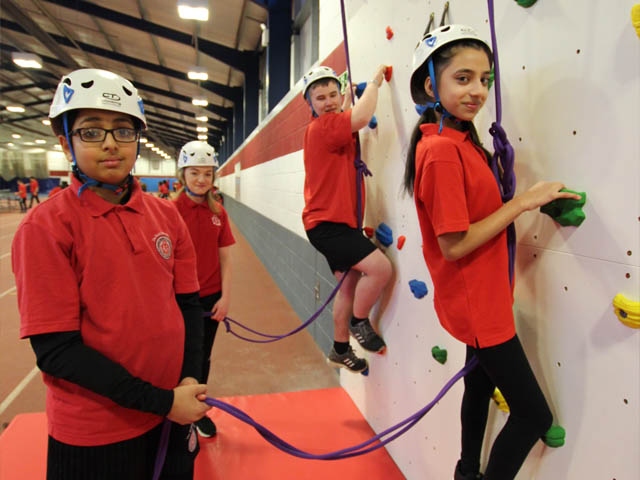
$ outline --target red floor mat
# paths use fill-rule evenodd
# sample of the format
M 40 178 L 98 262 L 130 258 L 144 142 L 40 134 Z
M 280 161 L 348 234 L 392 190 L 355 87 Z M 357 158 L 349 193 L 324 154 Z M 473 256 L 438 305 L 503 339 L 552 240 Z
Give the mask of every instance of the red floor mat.
M 218 436 L 201 441 L 201 452 L 197 458 L 195 480 L 317 480 L 331 478 L 347 478 L 351 480 L 405 480 L 403 476 L 384 448 L 368 454 L 348 459 L 331 461 L 307 460 L 294 457 L 280 451 L 264 440 L 252 427 L 217 409 L 212 409 L 209 414 L 218 427 Z M 240 409 L 285 441 L 302 450 L 315 454 L 331 452 L 358 444 L 375 435 L 342 387 L 318 390 L 222 398 L 226 402 Z M 17 415 L 0 438 L 0 480 L 44 479 L 46 451 L 46 417 L 43 413 Z

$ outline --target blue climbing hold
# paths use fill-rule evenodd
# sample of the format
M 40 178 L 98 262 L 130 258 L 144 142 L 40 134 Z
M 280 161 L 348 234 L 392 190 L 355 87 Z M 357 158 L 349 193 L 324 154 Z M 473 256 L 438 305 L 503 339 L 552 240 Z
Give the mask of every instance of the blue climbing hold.
M 412 292 L 416 298 L 420 299 L 427 295 L 428 289 L 425 283 L 419 280 L 414 279 L 414 280 L 409 281 L 409 285 Z
M 390 246 L 393 242 L 393 235 L 392 231 L 390 227 L 384 223 L 380 223 L 378 227 L 375 232 L 376 236 L 379 242 L 386 247 Z

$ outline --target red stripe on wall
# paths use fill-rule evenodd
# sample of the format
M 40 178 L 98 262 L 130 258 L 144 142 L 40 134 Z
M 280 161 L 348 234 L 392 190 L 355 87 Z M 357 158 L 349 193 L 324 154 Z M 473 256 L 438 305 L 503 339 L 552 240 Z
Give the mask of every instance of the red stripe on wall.
M 311 118 L 310 108 L 301 95 L 297 95 L 268 123 L 261 126 L 256 135 L 230 158 L 216 173 L 219 178 L 234 173 L 235 165 L 239 163 L 242 170 L 258 165 L 300 150 L 303 148 L 304 133 Z M 346 56 L 342 42 L 333 52 L 326 57 L 322 64 L 331 67 L 337 72 L 342 72 L 346 70 Z

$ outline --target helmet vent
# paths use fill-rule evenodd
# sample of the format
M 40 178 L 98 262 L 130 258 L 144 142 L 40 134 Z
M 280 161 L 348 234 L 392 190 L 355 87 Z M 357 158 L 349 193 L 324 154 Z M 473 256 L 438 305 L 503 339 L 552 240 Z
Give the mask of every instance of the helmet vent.
M 122 86 L 123 91 L 124 91 L 126 95 L 127 93 L 127 96 L 132 96 L 132 91 L 128 89 L 124 86 Z
M 92 80 L 89 81 L 81 83 L 81 85 L 83 88 L 88 89 L 92 87 L 94 83 L 94 81 Z

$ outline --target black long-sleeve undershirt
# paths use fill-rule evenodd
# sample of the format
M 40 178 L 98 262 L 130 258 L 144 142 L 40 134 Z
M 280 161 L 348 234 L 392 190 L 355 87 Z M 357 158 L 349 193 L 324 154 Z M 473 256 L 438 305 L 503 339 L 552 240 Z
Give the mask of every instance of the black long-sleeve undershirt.
M 159 415 L 166 416 L 172 407 L 174 396 L 173 391 L 157 387 L 129 373 L 124 367 L 92 348 L 84 344 L 79 331 L 71 331 L 37 335 L 30 337 L 31 344 L 36 356 L 37 365 L 45 373 L 72 382 L 110 399 L 121 406 Z M 185 343 L 181 378 L 190 377 L 199 379 L 202 360 L 202 312 L 197 293 L 176 295 L 177 302 L 183 314 L 185 325 Z

